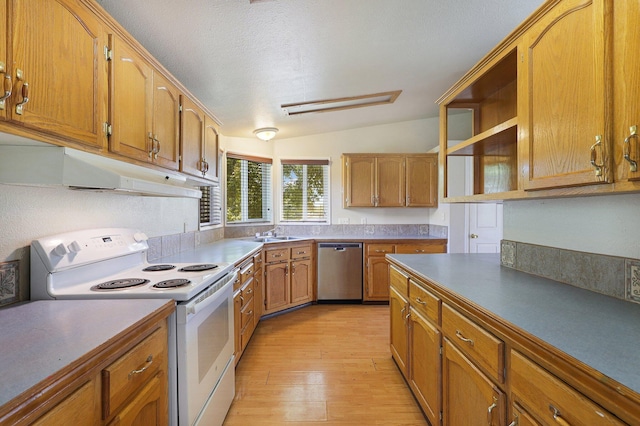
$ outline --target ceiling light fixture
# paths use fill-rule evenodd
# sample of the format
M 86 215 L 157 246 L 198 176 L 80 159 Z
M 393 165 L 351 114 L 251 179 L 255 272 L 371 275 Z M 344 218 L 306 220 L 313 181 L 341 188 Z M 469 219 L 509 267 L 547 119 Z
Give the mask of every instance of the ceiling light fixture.
M 279 130 L 280 129 L 278 129 L 274 127 L 265 127 L 267 128 L 262 128 L 254 130 L 254 134 L 260 139 L 264 141 L 268 141 L 275 137 L 275 136 Z

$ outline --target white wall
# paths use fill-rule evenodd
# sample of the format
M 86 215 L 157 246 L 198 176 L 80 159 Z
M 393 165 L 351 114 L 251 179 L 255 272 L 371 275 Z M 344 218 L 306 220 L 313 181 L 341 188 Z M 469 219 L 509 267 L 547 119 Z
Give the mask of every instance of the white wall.
M 640 259 L 640 227 L 638 223 L 640 208 L 640 194 L 627 194 L 559 199 L 515 201 L 504 202 L 504 239 L 580 251 Z

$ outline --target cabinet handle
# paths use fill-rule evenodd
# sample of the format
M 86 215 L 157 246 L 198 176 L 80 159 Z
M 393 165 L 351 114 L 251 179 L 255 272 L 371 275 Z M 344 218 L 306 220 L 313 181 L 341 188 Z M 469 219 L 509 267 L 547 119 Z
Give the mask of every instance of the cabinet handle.
M 604 167 L 604 163 L 598 164 L 596 162 L 596 147 L 600 147 L 602 150 L 602 136 L 598 134 L 595 138 L 596 142 L 592 145 L 590 149 L 591 155 L 590 164 L 594 167 L 595 171 L 595 176 L 598 177 L 602 176 L 602 168 Z
M 247 312 L 246 315 L 249 316 L 253 314 L 253 311 L 251 310 Z
M 282 254 L 273 254 L 272 257 L 277 258 L 282 257 Z
M 637 130 L 637 126 L 635 125 L 630 127 L 630 135 L 624 140 L 623 151 L 623 158 L 630 163 L 630 167 L 629 165 L 630 172 L 637 172 L 637 162 L 630 158 L 630 140 L 633 138 L 638 138 Z
M 471 339 L 463 337 L 465 336 L 458 330 L 456 330 L 455 335 L 461 340 L 467 343 L 471 346 L 474 346 L 474 341 Z
M 157 135 L 154 135 L 154 139 L 153 139 L 155 144 L 154 151 L 154 159 L 157 160 L 159 152 L 160 152 L 160 142 L 157 138 Z
M 252 294 L 253 290 L 254 289 L 248 289 L 247 292 L 247 294 Z
M 507 426 L 518 426 L 519 424 L 519 416 L 517 412 L 515 412 L 514 415 L 514 420 Z
M 5 100 L 11 96 L 12 92 L 12 85 L 11 76 L 5 73 L 4 86 L 4 95 L 0 99 L 0 110 L 5 110 Z M 6 73 L 6 70 L 4 62 L 0 62 L 0 72 Z
M 299 255 L 306 254 L 306 252 L 304 251 L 298 251 L 297 254 Z
M 155 151 L 155 140 L 152 133 L 150 131 L 148 134 L 148 138 L 151 142 L 151 147 L 149 151 L 148 152 L 148 156 L 149 158 L 153 158 L 153 155 Z
M 423 253 L 426 251 L 423 249 L 416 249 L 415 252 L 418 253 Z
M 496 397 L 494 395 L 493 398 L 493 402 L 488 408 L 487 419 L 488 425 L 492 426 L 492 418 L 493 410 L 497 407 L 497 403 L 498 401 Z
M 423 301 L 420 297 L 417 297 L 415 300 L 417 303 L 422 305 L 425 306 L 427 305 L 427 302 Z
M 385 253 L 388 251 L 384 250 L 382 250 L 378 249 L 374 251 L 377 253 Z
M 140 374 L 149 368 L 153 361 L 153 356 L 151 355 L 149 355 L 146 360 L 147 365 L 140 369 L 131 371 L 128 375 L 129 380 L 134 375 Z
M 240 296 L 239 297 L 241 304 L 242 305 L 244 305 L 244 298 L 242 295 Z
M 550 403 L 549 408 L 553 413 L 553 418 L 557 424 L 558 424 L 562 426 L 571 426 L 568 422 L 561 417 L 561 414 L 559 410 L 551 404 Z
M 27 82 L 24 82 L 21 89 L 22 101 L 16 104 L 16 114 L 21 115 L 23 114 L 24 105 L 29 102 L 29 86 Z M 23 81 L 24 79 L 23 71 L 19 69 L 16 72 L 16 80 Z

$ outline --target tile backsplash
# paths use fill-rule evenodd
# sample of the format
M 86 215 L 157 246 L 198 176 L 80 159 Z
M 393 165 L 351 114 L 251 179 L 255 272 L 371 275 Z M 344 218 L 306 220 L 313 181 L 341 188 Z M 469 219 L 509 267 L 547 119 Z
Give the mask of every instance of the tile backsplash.
M 640 303 L 640 260 L 556 248 L 506 240 L 501 241 L 501 265 L 527 273 L 543 277 L 614 297 Z

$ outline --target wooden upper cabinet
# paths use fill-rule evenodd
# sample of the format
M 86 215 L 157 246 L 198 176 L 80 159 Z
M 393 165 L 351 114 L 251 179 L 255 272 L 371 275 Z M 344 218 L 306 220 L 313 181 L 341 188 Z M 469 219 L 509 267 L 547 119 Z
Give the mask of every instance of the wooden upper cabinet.
M 405 205 L 405 156 L 385 156 L 376 158 L 376 207 L 401 207 Z
M 343 154 L 343 171 L 344 207 L 432 207 L 437 205 L 437 154 Z
M 148 62 L 130 46 L 118 37 L 113 35 L 110 38 L 111 57 L 110 66 L 111 124 L 112 128 L 109 145 L 110 151 L 141 161 L 150 161 L 152 157 L 152 147 L 153 143 L 152 130 L 153 86 L 153 70 Z
M 408 156 L 406 160 L 406 205 L 409 207 L 436 207 L 438 200 L 438 192 L 437 188 L 438 174 L 438 157 L 436 153 L 422 156 Z
M 181 171 L 199 177 L 204 177 L 203 151 L 205 130 L 205 114 L 196 104 L 187 97 L 183 96 L 182 101 L 181 137 L 182 149 L 182 154 Z
M 613 25 L 615 29 L 613 46 L 615 62 L 614 71 L 614 156 L 616 168 L 616 181 L 635 180 L 640 179 L 640 77 L 640 59 L 637 54 L 640 50 L 640 27 L 637 23 L 640 18 L 640 6 L 637 2 L 619 1 L 614 3 Z M 626 154 L 628 159 L 624 159 Z
M 360 157 L 344 156 L 344 168 L 343 173 L 345 177 L 345 207 L 374 207 L 376 194 L 375 185 L 375 157 Z
M 155 151 L 153 154 L 153 161 L 160 165 L 170 169 L 177 170 L 179 166 L 180 132 L 180 93 L 178 89 L 163 76 L 158 73 L 154 73 L 153 80 L 153 113 L 152 117 L 153 125 L 153 143 L 155 143 Z
M 106 137 L 103 130 L 103 124 L 107 118 L 107 66 L 103 47 L 107 45 L 106 32 L 100 20 L 79 1 L 69 0 L 38 1 L 34 0 L 15 0 L 1 5 L 3 14 L 5 5 L 11 4 L 9 22 L 12 58 L 8 58 L 4 41 L 7 20 L 2 18 L 0 44 L 0 61 L 5 61 L 4 88 L 5 93 L 11 86 L 12 93 L 5 103 L 3 112 L 4 116 L 27 127 L 47 132 L 65 140 L 71 140 L 97 148 L 106 146 Z
M 565 187 L 612 182 L 611 83 L 611 53 L 608 45 L 612 31 L 610 19 L 611 0 L 566 0 L 559 3 L 530 28 L 524 35 L 522 59 L 523 82 L 528 88 L 519 94 L 519 110 L 518 117 L 525 143 L 521 144 L 522 181 L 524 190 Z
M 205 120 L 203 157 L 205 164 L 204 178 L 215 181 L 219 180 L 219 166 L 218 162 L 219 144 L 219 131 L 218 126 L 212 118 L 206 115 Z

